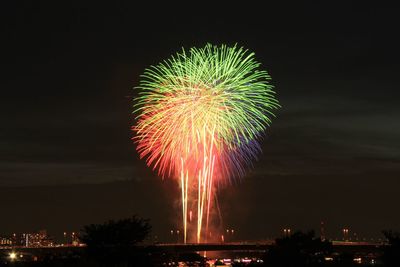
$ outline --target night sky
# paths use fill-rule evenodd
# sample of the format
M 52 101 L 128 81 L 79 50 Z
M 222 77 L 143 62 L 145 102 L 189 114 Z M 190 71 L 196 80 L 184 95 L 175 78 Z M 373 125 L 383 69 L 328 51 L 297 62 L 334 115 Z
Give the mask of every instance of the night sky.
M 132 105 L 140 75 L 147 66 L 155 64 L 184 47 L 202 46 L 209 42 L 215 44 L 237 44 L 256 52 L 256 57 L 269 72 L 282 107 L 267 132 L 260 159 L 242 180 L 219 192 L 225 227 L 235 228 L 238 238 L 259 239 L 275 236 L 285 227 L 296 229 L 318 229 L 321 220 L 325 221 L 328 237 L 340 237 L 340 230 L 345 226 L 365 237 L 379 237 L 382 229 L 400 229 L 399 197 L 400 193 L 399 20 L 399 9 L 377 2 L 354 4 L 350 1 L 323 3 L 306 1 L 294 5 L 265 3 L 261 6 L 248 1 L 222 5 L 200 2 L 178 6 L 160 6 L 153 1 L 147 5 L 139 5 L 132 1 L 111 1 L 107 4 L 59 3 L 44 4 L 36 1 L 8 1 L 1 4 L 1 74 L 0 120 L 0 233 L 20 232 L 47 229 L 56 236 L 65 231 L 79 230 L 84 224 L 126 217 L 134 214 L 151 219 L 156 234 L 163 238 L 180 220 L 178 185 L 172 180 L 161 180 L 140 161 L 131 140 Z

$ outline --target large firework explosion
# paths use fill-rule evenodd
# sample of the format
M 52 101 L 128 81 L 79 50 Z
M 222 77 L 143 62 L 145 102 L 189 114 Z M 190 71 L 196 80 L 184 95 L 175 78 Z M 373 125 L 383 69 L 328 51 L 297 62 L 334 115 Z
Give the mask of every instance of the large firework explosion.
M 135 108 L 137 123 L 133 128 L 136 134 L 134 138 L 141 158 L 146 158 L 147 164 L 157 170 L 160 176 L 178 179 L 181 191 L 184 243 L 187 241 L 188 224 L 196 224 L 190 228 L 195 229 L 197 243 L 207 236 L 211 211 L 217 186 L 229 183 L 232 179 L 243 176 L 245 170 L 261 151 L 259 141 L 274 115 L 271 111 L 279 107 L 268 73 L 259 69 L 260 64 L 254 59 L 254 54 L 236 46 L 214 46 L 209 44 L 202 48 L 192 48 L 188 51 L 183 50 L 170 58 L 145 70 L 140 85 L 135 88 L 141 91 L 136 99 Z M 192 221 L 192 212 L 187 213 L 189 208 L 197 211 L 196 219 Z

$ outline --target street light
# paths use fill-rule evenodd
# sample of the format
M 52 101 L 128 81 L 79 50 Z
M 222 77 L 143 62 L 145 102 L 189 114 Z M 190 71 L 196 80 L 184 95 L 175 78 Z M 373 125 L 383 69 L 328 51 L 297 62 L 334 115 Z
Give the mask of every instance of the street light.
M 180 240 L 179 239 L 180 231 L 178 230 L 172 230 L 174 229 L 170 230 L 172 242 L 180 243 L 179 242 Z M 175 240 L 174 234 L 176 234 L 176 238 Z
M 285 228 L 284 230 L 283 228 L 284 235 L 285 237 L 289 237 L 291 234 L 291 229 L 289 228 Z
M 64 231 L 63 234 L 64 240 L 64 244 L 62 245 L 67 245 L 68 241 L 67 243 L 67 232 Z
M 347 241 L 348 239 L 349 229 L 348 228 L 344 228 L 343 230 L 342 228 L 343 234 L 343 240 Z

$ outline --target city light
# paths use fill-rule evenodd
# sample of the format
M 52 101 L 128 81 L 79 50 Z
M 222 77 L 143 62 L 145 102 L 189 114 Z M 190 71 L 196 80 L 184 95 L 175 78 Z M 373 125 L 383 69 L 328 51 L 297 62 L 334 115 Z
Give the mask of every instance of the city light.
M 15 252 L 11 252 L 9 255 L 10 260 L 13 261 L 17 258 L 17 254 Z

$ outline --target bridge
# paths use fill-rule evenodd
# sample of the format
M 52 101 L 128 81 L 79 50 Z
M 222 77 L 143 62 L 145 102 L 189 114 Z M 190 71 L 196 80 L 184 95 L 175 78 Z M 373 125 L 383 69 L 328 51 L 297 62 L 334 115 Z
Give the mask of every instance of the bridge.
M 179 253 L 203 251 L 255 251 L 262 252 L 275 245 L 273 240 L 266 240 L 268 241 L 254 242 L 240 242 L 218 243 L 199 243 L 201 244 L 193 243 L 186 244 L 172 243 L 162 243 L 143 246 L 138 246 L 141 248 L 145 248 L 155 252 Z M 17 251 L 28 253 L 54 253 L 56 254 L 68 252 L 76 252 L 83 251 L 85 246 L 67 246 L 38 247 L 0 247 L 0 252 Z M 364 242 L 355 242 L 333 241 L 332 240 L 333 250 L 344 251 L 373 251 L 380 250 L 384 243 Z

